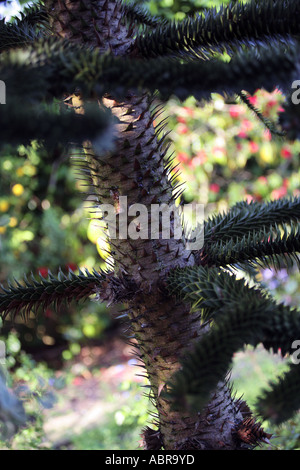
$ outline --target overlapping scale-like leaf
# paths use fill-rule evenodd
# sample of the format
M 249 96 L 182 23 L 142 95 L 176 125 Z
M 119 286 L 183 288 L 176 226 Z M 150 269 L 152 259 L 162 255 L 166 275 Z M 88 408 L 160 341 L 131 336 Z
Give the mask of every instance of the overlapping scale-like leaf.
M 167 282 L 171 293 L 192 304 L 193 308 L 203 309 L 204 315 L 204 320 L 213 320 L 211 329 L 196 342 L 191 352 L 187 353 L 182 360 L 182 368 L 173 375 L 167 388 L 166 397 L 174 401 L 174 406 L 182 406 L 199 410 L 205 405 L 219 381 L 223 380 L 231 366 L 233 355 L 247 345 L 256 346 L 261 343 L 268 351 L 279 352 L 283 355 L 294 353 L 293 345 L 294 340 L 300 337 L 300 314 L 297 310 L 276 302 L 260 289 L 248 286 L 244 280 L 239 280 L 227 273 L 214 268 L 194 267 L 196 268 L 177 269 L 170 272 Z

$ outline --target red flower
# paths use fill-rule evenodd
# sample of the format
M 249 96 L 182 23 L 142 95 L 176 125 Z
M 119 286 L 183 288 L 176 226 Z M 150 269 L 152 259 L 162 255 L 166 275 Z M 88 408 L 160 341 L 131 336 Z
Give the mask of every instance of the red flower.
M 253 126 L 252 122 L 247 119 L 243 119 L 242 124 L 242 130 L 246 131 L 250 131 L 253 127 Z
M 52 313 L 53 313 L 51 309 L 47 309 L 45 313 L 45 317 L 47 318 L 51 318 L 52 317 Z
M 42 277 L 47 278 L 48 276 L 48 268 L 46 267 L 39 267 L 37 271 L 38 271 L 38 272 Z
M 270 141 L 272 137 L 271 132 L 267 129 L 266 131 L 265 129 L 263 136 L 264 134 L 264 138 L 266 141 Z
M 254 141 L 250 141 L 249 143 L 250 151 L 253 153 L 257 153 L 259 149 L 259 145 L 255 142 Z
M 255 96 L 248 96 L 248 100 L 250 103 L 251 104 L 254 106 L 258 105 L 257 104 L 257 96 L 253 95 Z
M 185 124 L 179 123 L 177 130 L 178 133 L 181 134 L 186 134 L 188 132 L 188 128 Z
M 240 116 L 241 112 L 240 107 L 235 105 L 234 105 L 230 107 L 229 113 L 232 118 L 238 118 Z
M 66 269 L 69 270 L 76 271 L 77 267 L 77 265 L 73 263 L 70 263 L 66 264 Z
M 192 116 L 190 117 L 194 116 L 194 110 L 191 108 L 187 107 L 183 107 L 183 108 L 189 116 Z
M 259 182 L 265 184 L 269 183 L 268 182 L 266 177 L 264 176 L 260 176 L 258 179 Z
M 217 183 L 213 183 L 211 184 L 210 184 L 209 188 L 211 192 L 215 193 L 219 193 L 220 189 L 220 187 Z
M 183 117 L 183 116 L 179 116 L 175 119 L 177 119 L 177 122 L 185 124 L 186 122 L 186 118 Z
M 84 378 L 82 377 L 76 377 L 72 380 L 72 384 L 76 386 L 78 386 L 82 385 L 83 381 L 84 383 Z
M 286 147 L 283 147 L 281 150 L 281 156 L 285 159 L 290 159 L 292 158 L 292 154 L 291 150 Z
M 274 199 L 278 199 L 285 196 L 287 193 L 287 188 L 283 186 L 279 187 L 281 188 L 275 189 L 273 190 L 271 194 L 271 198 Z
M 238 137 L 243 139 L 246 138 L 247 138 L 247 134 L 246 132 L 242 130 L 243 131 L 240 131 L 237 135 Z
M 277 105 L 278 103 L 279 102 L 275 99 L 270 99 L 267 103 L 267 107 L 270 108 L 271 108 Z
M 253 196 L 249 194 L 245 194 L 245 198 L 248 204 L 249 203 L 252 201 L 254 201 L 254 197 Z
M 177 158 L 179 162 L 187 164 L 189 160 L 189 157 L 187 153 L 183 152 L 179 152 L 177 155 Z
M 207 156 L 204 150 L 200 150 L 195 156 L 192 160 L 192 166 L 195 167 L 199 166 L 206 162 L 207 160 Z
M 283 187 L 288 188 L 290 183 L 290 182 L 288 178 L 284 178 L 283 183 Z

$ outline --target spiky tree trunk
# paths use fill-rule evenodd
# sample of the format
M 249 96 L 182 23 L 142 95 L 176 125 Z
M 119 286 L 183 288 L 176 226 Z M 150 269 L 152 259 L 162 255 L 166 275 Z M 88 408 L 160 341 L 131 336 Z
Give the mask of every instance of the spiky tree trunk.
M 165 384 L 179 367 L 179 360 L 183 353 L 191 347 L 195 338 L 199 339 L 207 327 L 201 326 L 198 311 L 191 313 L 187 305 L 167 295 L 163 285 L 165 274 L 171 268 L 192 266 L 196 263 L 192 252 L 187 250 L 182 239 L 171 238 L 167 239 L 111 239 L 115 274 L 127 277 L 134 286 L 131 298 L 127 300 L 128 315 L 132 331 L 137 341 L 139 354 L 151 386 L 149 395 L 157 409 L 156 430 L 146 429 L 144 433 L 144 449 L 234 449 L 243 447 L 242 441 L 236 438 L 236 431 L 248 412 L 240 400 L 234 400 L 226 383 L 220 383 L 214 392 L 209 403 L 201 413 L 187 413 L 185 406 L 180 410 L 173 409 L 169 401 L 162 394 Z M 89 145 L 85 144 L 86 163 L 93 188 L 100 204 L 113 204 L 118 214 L 120 196 L 126 196 L 128 207 L 136 203 L 144 204 L 150 214 L 151 204 L 166 204 L 170 207 L 174 202 L 174 189 L 170 175 L 170 164 L 165 158 L 166 150 L 163 138 L 159 138 L 153 123 L 156 113 L 151 110 L 152 97 L 147 94 L 134 94 L 129 92 L 124 101 L 120 102 L 108 95 L 103 98 L 103 104 L 111 109 L 119 120 L 117 142 L 113 152 L 98 156 Z M 56 34 L 75 43 L 83 42 L 104 52 L 108 50 L 119 56 L 131 54 L 135 27 L 123 21 L 122 8 L 118 0 L 100 0 L 94 3 L 88 0 L 74 1 L 47 1 L 48 11 Z

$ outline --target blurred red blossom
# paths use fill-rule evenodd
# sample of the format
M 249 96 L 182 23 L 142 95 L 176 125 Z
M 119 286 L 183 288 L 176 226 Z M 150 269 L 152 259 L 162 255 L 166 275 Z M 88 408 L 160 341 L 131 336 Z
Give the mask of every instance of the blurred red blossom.
M 247 138 L 247 133 L 243 130 L 241 130 L 237 135 L 238 137 L 243 139 Z
M 263 184 L 267 184 L 268 182 L 266 177 L 264 176 L 260 176 L 258 179 L 259 182 Z
M 282 147 L 281 152 L 280 151 L 282 158 L 287 159 L 291 159 L 293 154 L 292 154 L 291 150 L 287 147 Z
M 193 117 L 195 113 L 193 109 L 189 107 L 185 106 L 183 108 L 187 114 L 188 115 L 192 117 Z
M 49 271 L 47 267 L 39 267 L 37 270 L 40 275 L 45 278 L 48 277 L 48 271 Z
M 271 199 L 280 199 L 282 197 L 286 196 L 287 192 L 287 188 L 283 186 L 279 187 L 281 188 L 274 189 L 271 193 Z
M 254 201 L 254 197 L 252 195 L 248 194 L 245 195 L 245 201 L 246 199 L 247 203 L 251 203 L 249 202 Z
M 186 118 L 182 116 L 179 116 L 175 119 L 177 119 L 177 122 L 185 124 L 186 122 Z
M 76 271 L 77 269 L 77 265 L 71 262 L 66 264 L 66 269 L 69 270 Z
M 197 166 L 201 165 L 207 161 L 207 156 L 205 151 L 204 150 L 200 150 L 195 156 L 192 160 L 192 165 L 193 167 L 197 167 Z
M 229 113 L 232 118 L 236 119 L 240 117 L 241 115 L 245 113 L 245 108 L 239 105 L 232 105 L 229 110 Z
M 181 163 L 187 164 L 189 161 L 189 157 L 187 153 L 185 152 L 179 152 L 177 155 L 177 160 Z
M 254 106 L 258 105 L 257 104 L 257 102 L 258 100 L 256 95 L 252 95 L 254 96 L 248 96 L 248 100 L 250 103 L 251 104 Z
M 249 131 L 253 128 L 253 124 L 250 120 L 246 119 L 243 119 L 242 123 L 241 124 L 241 129 L 247 132 L 248 131 Z
M 178 133 L 180 134 L 184 134 L 188 133 L 188 128 L 185 124 L 181 123 L 179 123 L 177 130 Z
M 253 141 L 250 141 L 249 144 L 250 151 L 253 153 L 257 153 L 259 149 L 259 144 L 258 146 L 257 142 Z
M 209 188 L 211 192 L 216 193 L 218 193 L 220 191 L 220 187 L 217 183 L 213 183 L 211 184 L 210 184 Z

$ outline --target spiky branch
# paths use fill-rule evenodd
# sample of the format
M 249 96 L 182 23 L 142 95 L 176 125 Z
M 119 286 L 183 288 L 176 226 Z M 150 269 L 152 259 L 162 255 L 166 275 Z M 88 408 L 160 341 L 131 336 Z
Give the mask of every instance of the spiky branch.
M 220 266 L 232 266 L 246 262 L 253 266 L 268 267 L 272 266 L 278 269 L 284 263 L 289 267 L 294 261 L 300 267 L 299 252 L 300 254 L 300 228 L 299 224 L 292 225 L 289 228 L 285 226 L 281 229 L 275 226 L 273 231 L 264 229 L 250 232 L 239 239 L 232 238 L 231 240 L 221 241 L 212 244 L 205 247 L 202 253 L 202 263 L 211 266 L 215 265 Z
M 256 346 L 261 343 L 267 350 L 280 351 L 282 355 L 294 353 L 293 344 L 294 338 L 300 336 L 300 313 L 296 310 L 275 302 L 258 289 L 250 288 L 241 280 L 237 280 L 234 276 L 220 272 L 216 269 L 199 268 L 171 271 L 168 281 L 171 293 L 175 293 L 186 301 L 192 302 L 194 308 L 203 308 L 205 313 L 204 320 L 214 320 L 213 327 L 194 347 L 182 360 L 182 368 L 171 379 L 166 392 L 166 396 L 173 400 L 175 406 L 195 409 L 199 410 L 203 407 L 220 380 L 224 379 L 230 367 L 234 353 L 240 350 L 246 345 Z M 300 398 L 296 402 L 300 407 Z M 283 403 L 281 407 L 284 413 Z
M 23 284 L 15 280 L 15 285 L 9 282 L 7 287 L 1 286 L 2 290 L 0 293 L 0 316 L 5 319 L 9 315 L 15 316 L 20 313 L 26 316 L 32 311 L 36 311 L 40 308 L 45 309 L 52 303 L 57 307 L 64 301 L 68 303 L 74 300 L 79 301 L 99 292 L 104 281 L 108 279 L 108 275 L 101 271 L 97 273 L 94 269 L 93 273 L 79 271 L 78 276 L 71 271 L 66 276 L 61 270 L 57 278 L 49 271 L 47 279 L 40 275 L 39 282 L 32 274 L 29 280 L 25 275 Z
M 71 143 L 81 146 L 83 141 L 90 140 L 98 151 L 107 150 L 113 146 L 114 133 L 113 126 L 116 121 L 108 110 L 100 110 L 98 105 L 92 104 L 86 107 L 84 115 L 71 112 L 57 106 L 47 109 L 43 109 L 41 105 L 35 106 L 20 106 L 19 100 L 12 101 L 11 98 L 5 107 L 5 113 L 1 114 L 0 119 L 0 140 L 2 145 L 6 143 L 8 139 L 12 145 L 28 145 L 33 139 L 42 140 L 48 148 L 55 145 L 59 142 L 64 145 Z
M 188 18 L 181 22 L 174 22 L 168 25 L 163 25 L 152 31 L 137 35 L 134 47 L 138 54 L 146 58 L 169 55 L 187 58 L 205 59 L 216 52 L 226 52 L 231 54 L 243 44 L 252 48 L 254 44 L 259 45 L 263 43 L 269 44 L 278 39 L 288 43 L 293 35 L 299 35 L 299 25 L 297 19 L 300 13 L 298 1 L 289 0 L 284 3 L 280 0 L 269 0 L 262 2 L 252 0 L 247 3 L 232 3 L 227 6 L 221 6 L 219 10 L 215 8 L 207 9 L 204 13 L 193 18 Z
M 282 376 L 278 378 L 277 382 L 273 384 L 268 390 L 263 390 L 259 399 L 256 404 L 256 411 L 264 420 L 268 420 L 277 425 L 281 424 L 289 419 L 299 410 L 300 406 L 299 392 L 300 388 L 300 368 L 298 364 L 292 364 L 289 370 Z
M 197 263 L 201 265 L 218 266 L 234 265 L 243 262 L 264 266 L 270 263 L 275 266 L 279 264 L 280 260 L 289 263 L 293 261 L 299 262 L 298 253 L 300 248 L 299 239 L 300 199 L 296 197 L 271 201 L 264 203 L 253 202 L 249 203 L 241 202 L 235 205 L 226 213 L 211 216 L 204 224 L 204 246 L 197 254 Z
M 238 93 L 246 88 L 250 93 L 259 88 L 264 88 L 269 91 L 273 90 L 275 86 L 289 87 L 296 73 L 297 59 L 297 50 L 286 51 L 280 48 L 268 49 L 262 49 L 254 53 L 242 52 L 234 57 L 229 63 L 219 60 L 205 62 L 199 61 L 192 61 L 184 63 L 166 58 L 149 60 L 141 60 L 116 57 L 110 54 L 101 55 L 97 50 L 87 50 L 78 46 L 71 46 L 69 42 L 56 39 L 38 41 L 35 46 L 27 47 L 26 55 L 12 52 L 1 59 L 0 66 L 1 76 L 9 82 L 8 77 L 13 84 L 18 78 L 21 71 L 25 68 L 31 73 L 33 82 L 40 86 L 38 79 L 42 71 L 46 86 L 45 90 L 56 96 L 65 92 L 71 92 L 78 87 L 84 92 L 96 92 L 101 95 L 107 91 L 120 98 L 124 98 L 129 88 L 133 92 L 139 93 L 146 90 L 152 93 L 158 90 L 162 99 L 166 100 L 174 94 L 183 100 L 192 95 L 199 99 L 208 98 L 212 92 Z
M 300 220 L 300 198 L 296 196 L 291 198 L 285 198 L 263 203 L 252 201 L 248 203 L 244 201 L 236 204 L 225 214 L 218 214 L 209 218 L 204 227 L 205 237 L 205 243 L 216 243 L 220 241 L 225 242 L 233 239 L 237 240 L 242 238 L 255 230 L 264 229 L 270 230 L 276 226 L 289 225 Z

